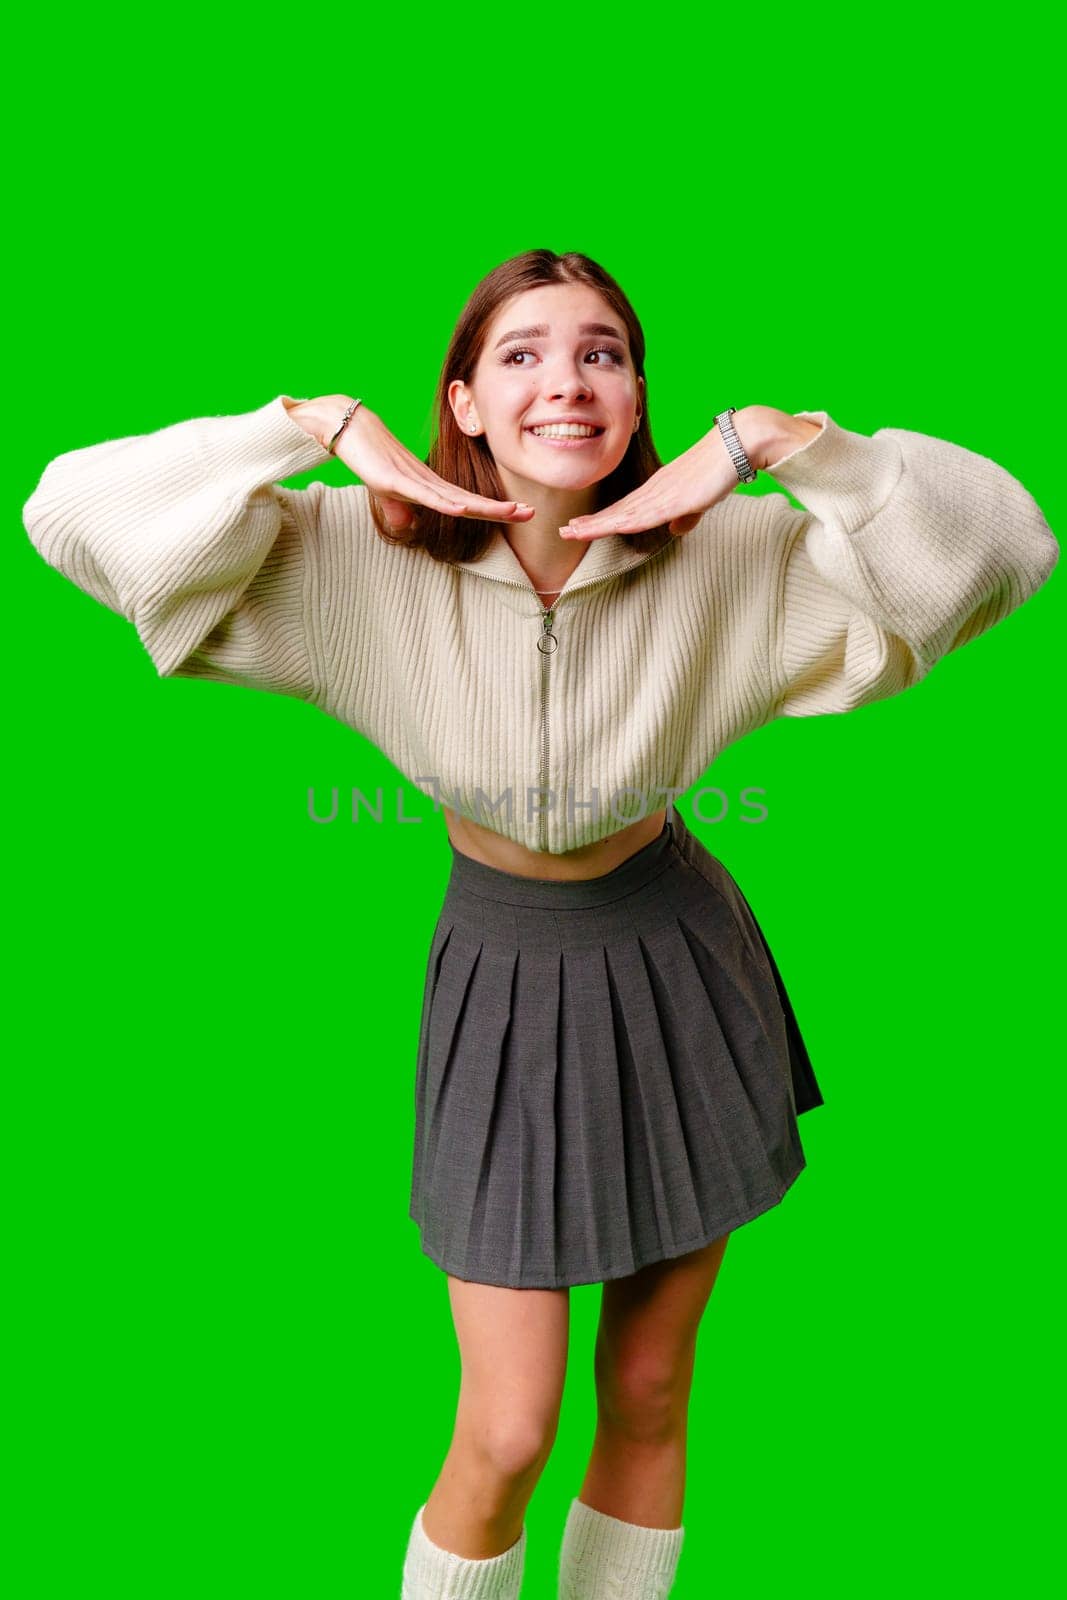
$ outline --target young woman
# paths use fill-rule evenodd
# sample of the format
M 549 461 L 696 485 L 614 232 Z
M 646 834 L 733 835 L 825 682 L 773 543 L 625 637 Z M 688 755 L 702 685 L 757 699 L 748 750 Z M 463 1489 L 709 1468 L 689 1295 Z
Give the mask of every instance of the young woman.
M 422 463 L 359 397 L 277 398 L 248 415 L 208 417 L 72 451 L 49 463 L 24 515 L 41 556 L 135 625 L 161 676 L 204 677 L 302 697 L 362 732 L 444 805 L 452 869 L 428 953 L 416 1073 L 411 1208 L 425 1253 L 445 1271 L 463 1366 L 454 1435 L 442 1471 L 411 1529 L 403 1596 L 517 1596 L 522 1578 L 526 1508 L 554 1441 L 566 1363 L 570 1285 L 603 1283 L 596 1361 L 598 1425 L 589 1467 L 563 1532 L 561 1596 L 667 1596 L 681 1549 L 687 1412 L 697 1331 L 731 1231 L 777 1204 L 806 1164 L 795 1119 L 823 1100 L 774 957 L 741 890 L 671 805 L 733 740 L 776 717 L 842 712 L 901 691 L 1035 593 L 1057 562 L 1057 546 L 1034 499 L 1002 467 L 953 443 L 896 428 L 860 436 L 821 412 L 789 414 L 764 404 L 719 412 L 688 451 L 664 467 L 653 446 L 642 327 L 618 283 L 586 255 L 535 250 L 501 264 L 477 286 L 451 338 L 437 394 L 435 441 Z M 334 453 L 361 482 L 288 491 L 278 480 L 324 463 Z M 766 470 L 801 501 L 731 492 Z

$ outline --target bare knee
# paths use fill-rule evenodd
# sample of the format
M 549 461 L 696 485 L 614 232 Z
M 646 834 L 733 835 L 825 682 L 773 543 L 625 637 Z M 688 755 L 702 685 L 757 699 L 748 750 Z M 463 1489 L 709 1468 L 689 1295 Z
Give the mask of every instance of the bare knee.
M 598 1413 L 601 1421 L 636 1441 L 651 1442 L 672 1437 L 685 1425 L 691 1381 L 691 1366 L 687 1361 L 679 1369 L 647 1353 L 612 1360 L 598 1348 L 596 1359 L 596 1378 Z
M 500 1408 L 476 1418 L 466 1415 L 457 1426 L 457 1436 L 478 1459 L 483 1469 L 496 1480 L 513 1483 L 539 1476 L 550 1455 L 557 1434 L 558 1417 L 545 1413 L 519 1413 Z

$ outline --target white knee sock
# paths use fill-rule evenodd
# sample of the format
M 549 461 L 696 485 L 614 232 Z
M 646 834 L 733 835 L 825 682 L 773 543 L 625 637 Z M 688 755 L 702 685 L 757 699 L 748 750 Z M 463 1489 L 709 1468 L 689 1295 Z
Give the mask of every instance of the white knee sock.
M 626 1600 L 665 1600 L 672 1588 L 685 1530 L 643 1527 L 603 1514 L 575 1498 L 571 1505 L 562 1540 L 559 1576 L 559 1600 L 612 1600 L 625 1594 Z
M 418 1509 L 410 1537 L 404 1565 L 401 1600 L 518 1600 L 522 1579 L 526 1542 L 525 1523 L 519 1538 L 509 1549 L 494 1557 L 469 1560 L 444 1549 L 430 1540 L 422 1525 L 423 1506 Z

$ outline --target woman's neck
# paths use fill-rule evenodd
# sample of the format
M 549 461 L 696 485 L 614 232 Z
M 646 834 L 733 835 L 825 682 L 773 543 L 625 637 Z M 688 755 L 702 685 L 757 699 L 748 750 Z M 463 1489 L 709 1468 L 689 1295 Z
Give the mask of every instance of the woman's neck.
M 590 514 L 599 508 L 598 485 L 580 491 L 556 490 L 539 485 L 528 486 L 523 490 L 527 503 L 535 506 L 535 517 L 525 522 L 508 524 L 503 531 L 508 542 L 546 608 L 555 599 L 584 556 L 588 541 L 563 539 L 560 530 L 571 518 Z M 518 492 L 505 486 L 504 491 L 523 498 Z

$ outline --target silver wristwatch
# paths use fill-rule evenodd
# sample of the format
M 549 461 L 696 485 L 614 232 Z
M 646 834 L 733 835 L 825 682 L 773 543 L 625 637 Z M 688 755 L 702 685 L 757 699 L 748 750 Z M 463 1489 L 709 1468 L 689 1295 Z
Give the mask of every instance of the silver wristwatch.
M 738 475 L 740 481 L 747 484 L 755 480 L 757 473 L 749 461 L 741 444 L 735 429 L 730 419 L 737 408 L 731 407 L 716 416 L 715 420 L 719 428 Z

